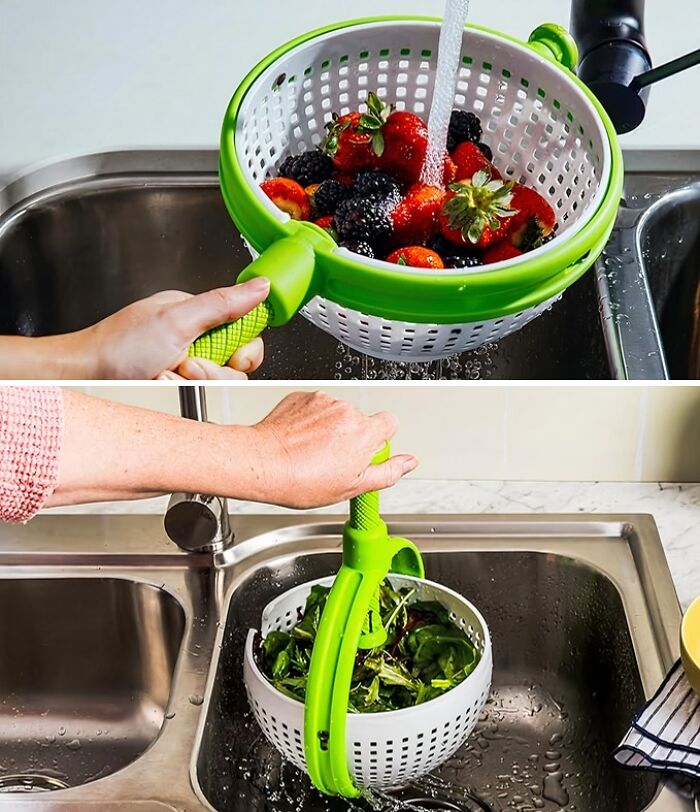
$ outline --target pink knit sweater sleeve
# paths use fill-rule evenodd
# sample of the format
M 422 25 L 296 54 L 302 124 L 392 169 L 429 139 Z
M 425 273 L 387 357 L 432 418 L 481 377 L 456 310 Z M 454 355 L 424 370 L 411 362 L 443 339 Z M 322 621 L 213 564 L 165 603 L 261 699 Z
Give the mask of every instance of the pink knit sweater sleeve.
M 10 522 L 26 522 L 38 512 L 52 493 L 57 483 L 59 458 L 63 427 L 63 401 L 61 391 L 56 387 L 22 387 L 0 386 L 0 520 Z

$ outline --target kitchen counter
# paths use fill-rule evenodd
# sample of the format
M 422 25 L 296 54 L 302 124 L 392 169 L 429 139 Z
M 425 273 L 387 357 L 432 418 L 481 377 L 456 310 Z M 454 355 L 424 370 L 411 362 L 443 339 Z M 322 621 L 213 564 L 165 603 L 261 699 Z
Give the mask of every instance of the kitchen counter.
M 352 10 L 317 0 L 307 0 L 291 8 L 285 0 L 266 0 L 259 14 L 240 0 L 224 3 L 214 0 L 196 3 L 128 0 L 118 3 L 89 3 L 84 0 L 29 4 L 24 0 L 3 0 L 0 33 L 0 111 L 0 185 L 34 166 L 88 153 L 143 147 L 215 148 L 223 113 L 236 85 L 263 56 L 292 37 L 335 20 L 381 14 L 416 14 L 442 16 L 444 0 L 354 0 Z M 621 139 L 625 149 L 700 147 L 700 109 L 694 102 L 700 77 L 699 67 L 654 88 L 646 121 L 639 130 Z M 649 46 L 656 65 L 696 48 L 700 17 L 700 4 L 676 2 L 647 4 L 646 28 Z M 544 20 L 568 25 L 569 3 L 558 0 L 540 0 L 535 4 L 506 0 L 496 4 L 472 3 L 472 21 L 524 38 Z
M 649 513 L 656 521 L 681 605 L 685 608 L 700 592 L 700 541 L 697 530 L 700 521 L 700 484 L 659 483 L 543 482 L 466 481 L 406 479 L 382 496 L 383 514 L 416 513 L 454 514 L 479 513 L 501 514 L 508 513 Z M 46 514 L 57 513 L 164 514 L 167 503 L 167 496 L 138 502 L 120 502 L 48 510 Z M 235 514 L 270 513 L 290 513 L 282 509 L 250 502 L 231 502 L 235 525 Z M 346 509 L 344 505 L 335 505 L 316 513 L 342 513 Z

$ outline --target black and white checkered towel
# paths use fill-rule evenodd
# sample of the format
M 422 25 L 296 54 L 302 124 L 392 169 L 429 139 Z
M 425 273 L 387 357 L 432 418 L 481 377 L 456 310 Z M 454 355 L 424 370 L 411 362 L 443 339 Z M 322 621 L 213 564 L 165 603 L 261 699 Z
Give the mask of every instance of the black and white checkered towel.
M 680 660 L 673 667 L 651 700 L 643 707 L 620 745 L 614 752 L 614 757 L 622 766 L 683 775 L 694 778 L 700 778 L 700 699 L 689 684 Z

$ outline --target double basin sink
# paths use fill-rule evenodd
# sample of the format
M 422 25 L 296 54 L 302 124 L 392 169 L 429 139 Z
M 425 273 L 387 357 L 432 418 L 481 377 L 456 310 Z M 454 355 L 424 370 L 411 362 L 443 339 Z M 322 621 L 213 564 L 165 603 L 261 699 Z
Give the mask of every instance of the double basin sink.
M 236 545 L 215 557 L 182 554 L 166 540 L 158 517 L 41 517 L 25 527 L 0 527 L 0 808 L 22 812 L 196 812 L 293 812 L 349 810 L 347 803 L 320 797 L 294 768 L 284 764 L 262 736 L 249 711 L 242 681 L 242 650 L 247 628 L 258 625 L 262 608 L 274 595 L 296 584 L 330 574 L 338 567 L 342 523 L 334 517 L 241 516 L 236 519 Z M 689 800 L 651 774 L 626 772 L 609 757 L 640 704 L 651 695 L 676 656 L 680 611 L 654 522 L 649 516 L 551 516 L 547 517 L 419 516 L 390 518 L 392 532 L 414 539 L 425 555 L 428 576 L 468 596 L 482 610 L 493 636 L 495 665 L 492 695 L 470 741 L 431 778 L 396 792 L 404 803 L 423 796 L 425 808 L 485 812 L 575 809 L 580 812 L 689 812 Z
M 627 153 L 625 191 L 617 223 L 605 256 L 545 314 L 508 338 L 446 361 L 409 365 L 375 361 L 345 350 L 332 338 L 297 316 L 286 326 L 266 331 L 267 359 L 257 376 L 274 379 L 393 378 L 594 379 L 625 378 L 633 379 L 698 378 L 700 360 L 700 152 L 651 152 Z M 42 335 L 81 329 L 133 301 L 160 290 L 176 288 L 197 292 L 232 283 L 250 258 L 225 209 L 218 188 L 215 151 L 147 151 L 84 156 L 38 170 L 0 190 L 0 334 Z

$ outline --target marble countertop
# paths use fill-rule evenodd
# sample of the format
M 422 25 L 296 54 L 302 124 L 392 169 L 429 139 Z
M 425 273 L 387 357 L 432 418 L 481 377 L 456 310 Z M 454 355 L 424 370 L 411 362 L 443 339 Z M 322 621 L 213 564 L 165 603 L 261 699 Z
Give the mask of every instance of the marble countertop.
M 406 479 L 382 496 L 382 510 L 385 514 L 412 513 L 452 514 L 499 513 L 640 513 L 651 514 L 656 521 L 680 601 L 684 609 L 700 592 L 700 484 L 658 483 L 456 481 L 446 480 Z M 164 514 L 168 500 L 167 496 L 141 501 L 101 503 L 88 506 L 51 509 L 45 514 Z M 238 513 L 285 513 L 283 509 L 251 502 L 230 502 L 232 516 Z M 313 513 L 342 513 L 346 509 L 344 505 L 334 505 Z

